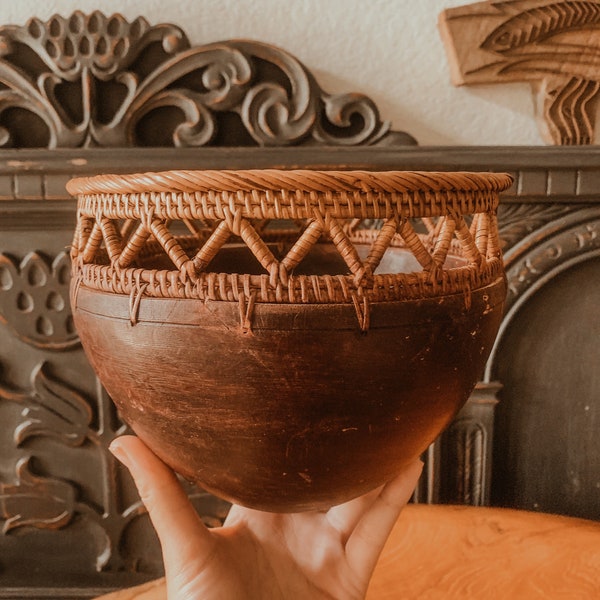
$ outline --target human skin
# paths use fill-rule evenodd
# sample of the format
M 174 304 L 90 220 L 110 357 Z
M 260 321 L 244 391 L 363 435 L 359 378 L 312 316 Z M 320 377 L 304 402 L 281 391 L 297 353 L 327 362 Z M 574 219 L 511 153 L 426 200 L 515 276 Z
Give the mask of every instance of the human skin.
M 222 527 L 209 529 L 203 523 L 191 504 L 173 471 L 152 453 L 138 437 L 122 435 L 111 444 L 111 451 L 130 471 L 160 540 L 163 554 L 168 600 L 257 599 L 266 600 L 311 599 L 359 600 L 365 597 L 372 573 L 385 542 L 402 509 L 410 498 L 422 469 L 421 461 L 414 461 L 391 482 L 360 497 L 328 510 L 286 514 L 264 512 L 233 505 Z

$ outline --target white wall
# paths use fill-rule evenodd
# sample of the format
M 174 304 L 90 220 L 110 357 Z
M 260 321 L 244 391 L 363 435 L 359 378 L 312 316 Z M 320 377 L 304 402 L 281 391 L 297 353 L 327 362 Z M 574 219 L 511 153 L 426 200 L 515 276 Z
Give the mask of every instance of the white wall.
M 395 129 L 409 131 L 423 145 L 538 145 L 542 144 L 534 119 L 532 95 L 527 84 L 454 88 L 451 84 L 445 55 L 437 29 L 437 17 L 444 8 L 468 4 L 468 0 L 68 0 L 0 0 L 0 23 L 23 25 L 31 15 L 46 19 L 56 12 L 68 17 L 76 8 L 88 12 L 98 8 L 108 15 L 119 12 L 129 19 L 142 15 L 152 23 L 170 22 L 182 27 L 194 45 L 233 38 L 250 38 L 278 45 L 295 55 L 315 74 L 321 86 L 330 93 L 356 91 L 370 95 L 378 105 L 384 118 L 391 120 Z

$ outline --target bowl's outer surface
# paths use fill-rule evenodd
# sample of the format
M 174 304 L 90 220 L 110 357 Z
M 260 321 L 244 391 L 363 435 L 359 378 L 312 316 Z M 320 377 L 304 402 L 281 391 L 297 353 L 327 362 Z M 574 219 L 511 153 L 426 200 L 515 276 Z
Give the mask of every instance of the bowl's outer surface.
M 372 303 L 369 332 L 360 333 L 353 304 L 255 304 L 252 331 L 243 331 L 237 303 L 174 299 L 142 298 L 136 325 L 130 323 L 130 297 L 78 287 L 74 301 L 74 318 L 86 354 L 123 416 L 133 429 L 161 458 L 181 474 L 222 498 L 253 508 L 283 512 L 325 508 L 353 498 L 391 479 L 403 466 L 427 448 L 465 402 L 482 371 L 499 326 L 506 288 L 501 276 L 494 283 L 470 293 L 402 302 Z

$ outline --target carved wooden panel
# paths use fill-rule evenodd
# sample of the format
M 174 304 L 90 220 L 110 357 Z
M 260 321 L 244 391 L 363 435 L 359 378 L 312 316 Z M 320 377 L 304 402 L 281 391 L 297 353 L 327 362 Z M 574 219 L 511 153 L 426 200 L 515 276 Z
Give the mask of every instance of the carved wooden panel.
M 7 147 L 174 146 L 178 147 L 313 144 L 355 145 L 376 143 L 389 133 L 389 123 L 381 121 L 377 107 L 367 96 L 355 93 L 331 95 L 321 90 L 313 76 L 297 59 L 281 49 L 257 42 L 240 40 L 192 47 L 181 28 L 168 24 L 152 26 L 141 16 L 129 23 L 120 15 L 106 16 L 98 11 L 88 15 L 76 10 L 69 18 L 56 15 L 45 22 L 33 17 L 25 26 L 5 26 L 0 28 L 0 146 Z M 393 134 L 404 143 L 415 143 L 408 134 Z
M 105 391 L 97 382 L 84 356 L 71 323 L 65 265 L 65 247 L 71 234 L 71 227 L 44 232 L 44 221 L 31 220 L 20 229 L 7 228 L 0 216 L 0 423 L 0 582 L 0 597 L 18 597 L 26 588 L 31 596 L 36 597 L 34 589 L 61 586 L 51 597 L 68 597 L 82 587 L 90 594 L 114 586 L 144 580 L 161 571 L 160 550 L 151 526 L 129 478 L 108 451 L 109 442 L 125 429 Z M 213 525 L 225 517 L 227 504 L 190 487 L 190 492 L 200 513 Z
M 600 3 L 596 0 L 491 0 L 445 10 L 440 17 L 440 29 L 446 46 L 454 85 L 465 85 L 524 81 L 532 84 L 538 121 L 543 138 L 550 143 L 560 145 L 589 144 L 595 141 L 595 124 L 600 94 Z
M 509 285 L 506 314 L 488 366 L 488 377 L 500 379 L 504 385 L 496 415 L 498 432 L 494 442 L 494 481 L 491 500 L 500 505 L 566 514 L 600 520 L 600 440 L 597 435 L 600 418 L 600 379 L 597 366 L 600 358 L 597 341 L 600 331 L 600 311 L 597 306 L 600 292 L 600 205 L 596 203 L 568 211 L 538 226 L 513 245 L 505 255 Z

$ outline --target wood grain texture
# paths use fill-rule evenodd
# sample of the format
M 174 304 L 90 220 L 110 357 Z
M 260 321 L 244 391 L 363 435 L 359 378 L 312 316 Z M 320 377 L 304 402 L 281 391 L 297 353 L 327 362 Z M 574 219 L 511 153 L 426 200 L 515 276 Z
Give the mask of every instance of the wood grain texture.
M 366 600 L 482 600 L 591 599 L 600 597 L 600 523 L 552 515 L 505 509 L 459 506 L 425 505 L 409 505 L 403 512 L 389 538 L 375 570 Z M 166 590 L 162 579 L 146 585 L 103 596 L 101 600 L 166 600 Z
M 421 454 L 465 403 L 486 363 L 500 321 L 505 290 L 496 219 L 497 194 L 513 182 L 508 174 L 278 170 L 176 171 L 133 175 L 107 175 L 71 181 L 69 191 L 79 194 L 77 230 L 72 248 L 73 271 L 72 290 L 73 318 L 85 352 L 125 421 L 171 468 L 220 498 L 259 510 L 297 512 L 338 505 L 390 480 L 410 459 Z M 295 228 L 266 228 L 264 221 L 294 219 Z M 168 229 L 176 220 L 194 235 L 177 236 Z M 380 229 L 361 228 L 363 219 L 385 219 Z M 423 232 L 418 234 L 412 223 L 420 218 Z
M 154 452 L 183 476 L 220 497 L 249 507 L 276 512 L 297 512 L 328 507 L 361 495 L 391 479 L 405 464 L 423 452 L 465 402 L 483 366 L 501 318 L 504 284 L 501 278 L 491 285 L 471 292 L 471 307 L 465 311 L 464 297 L 458 294 L 409 302 L 372 303 L 369 332 L 361 334 L 352 304 L 286 305 L 255 303 L 251 333 L 244 333 L 236 303 L 221 302 L 198 303 L 194 300 L 143 298 L 135 327 L 129 321 L 129 299 L 126 295 L 102 294 L 81 285 L 74 310 L 75 322 L 88 357 L 126 421 Z
M 549 143 L 559 145 L 578 145 L 594 143 L 596 110 L 600 96 L 600 3 L 595 0 L 512 0 L 504 2 L 488 1 L 445 10 L 440 16 L 440 31 L 447 50 L 453 84 L 458 85 L 522 82 L 530 82 L 533 88 L 538 121 L 543 138 Z
M 411 505 L 403 512 L 388 541 L 376 568 L 369 591 L 368 600 L 461 600 L 498 599 L 525 600 L 567 598 L 589 599 L 600 597 L 600 523 L 551 515 L 504 509 L 459 506 Z

